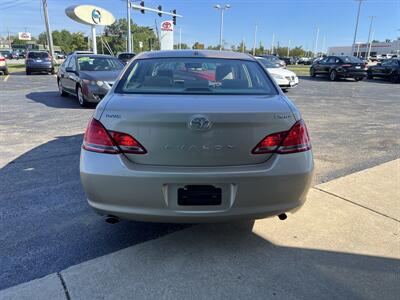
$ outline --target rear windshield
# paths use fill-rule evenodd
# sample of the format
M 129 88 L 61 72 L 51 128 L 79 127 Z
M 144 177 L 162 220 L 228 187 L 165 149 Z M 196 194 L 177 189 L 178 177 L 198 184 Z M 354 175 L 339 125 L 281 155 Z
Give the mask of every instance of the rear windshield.
M 79 69 L 82 71 L 109 71 L 122 70 L 124 66 L 118 59 L 114 58 L 103 57 L 87 56 L 79 56 L 78 59 Z
M 128 54 L 120 54 L 118 57 L 121 59 L 130 59 L 134 57 L 135 55 L 136 54 L 132 54 L 126 53 Z
M 261 62 L 262 65 L 267 68 L 279 68 L 276 66 L 277 65 L 273 63 L 262 57 L 256 59 L 260 62 Z
M 343 56 L 345 57 L 340 57 L 341 60 L 346 63 L 361 63 L 363 62 L 359 59 L 355 57 L 349 56 Z
M 48 58 L 49 56 L 49 54 L 45 52 L 29 52 L 28 54 L 28 58 L 37 59 L 41 59 Z
M 149 59 L 136 60 L 125 73 L 114 92 L 119 93 L 195 94 L 235 94 L 239 95 L 248 94 L 268 95 L 277 94 L 277 92 L 268 76 L 259 64 L 253 61 L 224 59 L 202 58 L 155 58 Z

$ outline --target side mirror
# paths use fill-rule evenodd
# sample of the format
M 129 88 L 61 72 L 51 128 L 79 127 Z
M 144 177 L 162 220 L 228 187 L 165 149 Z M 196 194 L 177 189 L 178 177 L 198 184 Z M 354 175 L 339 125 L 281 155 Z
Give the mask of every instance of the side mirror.
M 72 67 L 66 67 L 65 71 L 66 69 L 66 72 L 71 73 L 76 73 L 76 71 L 74 71 Z

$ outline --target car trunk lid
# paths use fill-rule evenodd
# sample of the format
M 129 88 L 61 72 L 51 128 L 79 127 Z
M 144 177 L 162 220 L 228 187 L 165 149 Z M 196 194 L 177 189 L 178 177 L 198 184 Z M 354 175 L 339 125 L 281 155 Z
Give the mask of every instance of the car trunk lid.
M 109 102 L 100 120 L 107 130 L 126 133 L 134 137 L 146 149 L 147 153 L 143 155 L 124 153 L 131 162 L 139 164 L 171 166 L 225 166 L 255 164 L 265 162 L 272 154 L 255 155 L 251 153 L 252 149 L 266 136 L 272 133 L 285 131 L 289 130 L 296 121 L 289 107 L 280 95 L 273 96 L 235 95 L 147 95 L 139 94 L 124 95 L 116 94 Z

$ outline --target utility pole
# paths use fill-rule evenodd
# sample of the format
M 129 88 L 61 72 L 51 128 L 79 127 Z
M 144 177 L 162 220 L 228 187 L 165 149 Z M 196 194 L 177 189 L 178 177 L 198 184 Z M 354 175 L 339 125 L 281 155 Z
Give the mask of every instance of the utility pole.
M 257 34 L 258 24 L 255 25 L 254 37 L 253 52 L 253 56 L 255 55 L 256 47 L 256 42 Z
M 11 43 L 10 32 L 8 28 L 7 29 L 8 40 L 9 48 L 11 48 Z
M 289 40 L 287 52 L 287 57 L 291 56 L 290 55 L 290 51 L 291 41 Z
M 243 36 L 242 41 L 242 45 L 241 50 L 242 54 L 244 52 L 245 44 L 245 39 Z
M 321 56 L 322 57 L 325 52 L 326 37 L 324 35 L 322 43 Z
M 228 4 L 222 5 L 218 4 L 214 6 L 215 9 L 220 10 L 221 14 L 220 23 L 220 39 L 219 48 L 221 52 L 223 49 L 223 29 L 224 15 L 224 11 L 230 8 L 231 6 Z
M 47 38 L 50 54 L 53 60 L 54 60 L 54 55 L 53 44 L 52 33 L 51 33 L 49 21 L 48 14 L 47 0 L 42 0 L 43 5 L 43 9 L 45 21 L 46 30 L 47 34 Z
M 271 55 L 275 54 L 274 53 L 274 42 L 275 36 L 273 32 L 272 36 L 271 49 Z
M 374 33 L 373 31 L 371 34 L 371 42 L 369 44 L 368 53 L 367 60 L 368 58 L 369 57 L 371 52 L 372 44 Z
M 372 28 L 373 20 L 376 16 L 369 16 L 369 17 L 371 20 L 369 28 L 368 39 L 368 45 L 367 43 L 368 50 L 366 54 L 366 59 L 368 59 L 370 55 L 370 51 L 371 47 L 370 48 L 371 38 L 370 40 L 371 36 L 371 32 Z
M 131 31 L 131 0 L 127 0 L 127 28 L 127 52 L 132 52 L 132 48 Z
M 179 50 L 183 49 L 182 48 L 182 36 L 181 27 L 179 27 Z
M 359 19 L 360 11 L 362 2 L 366 0 L 354 0 L 360 3 L 358 5 L 358 10 L 356 19 L 356 23 L 354 35 L 352 47 L 352 51 L 351 56 L 355 55 L 354 54 L 354 49 L 356 41 L 357 33 L 358 29 Z
M 319 32 L 319 27 L 317 27 L 316 39 L 315 44 L 314 53 L 314 57 L 318 56 L 317 55 L 318 46 Z

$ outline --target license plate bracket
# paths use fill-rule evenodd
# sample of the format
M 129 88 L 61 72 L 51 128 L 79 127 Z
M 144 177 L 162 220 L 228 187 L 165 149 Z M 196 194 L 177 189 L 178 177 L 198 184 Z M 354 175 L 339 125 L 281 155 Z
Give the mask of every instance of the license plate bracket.
M 222 204 L 222 189 L 211 185 L 187 185 L 178 189 L 178 205 L 183 206 L 207 206 L 212 205 L 216 206 Z

